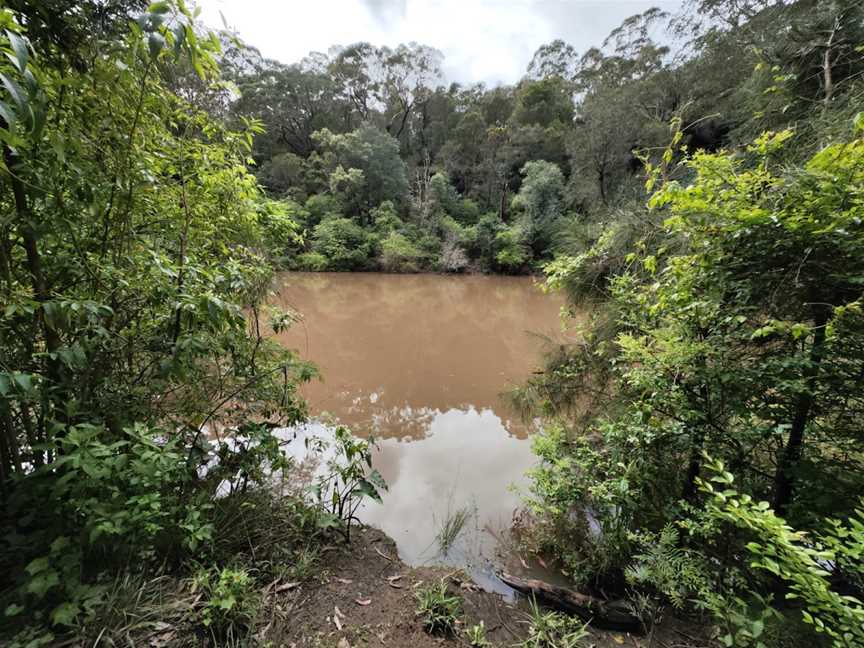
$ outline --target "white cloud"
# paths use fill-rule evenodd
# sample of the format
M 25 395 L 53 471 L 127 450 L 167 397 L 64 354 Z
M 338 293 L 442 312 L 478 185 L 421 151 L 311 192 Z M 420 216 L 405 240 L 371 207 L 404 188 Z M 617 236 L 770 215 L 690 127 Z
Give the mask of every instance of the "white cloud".
M 673 12 L 681 4 L 679 0 L 456 0 L 199 0 L 204 22 L 214 28 L 222 28 L 221 12 L 230 27 L 235 28 L 246 42 L 259 48 L 265 56 L 289 63 L 297 61 L 311 51 L 326 51 L 331 45 L 367 41 L 377 45 L 394 46 L 402 42 L 414 41 L 438 48 L 445 54 L 445 74 L 448 80 L 463 82 L 483 81 L 490 85 L 516 82 L 523 74 L 537 46 L 561 37 L 581 51 L 598 44 L 623 18 L 656 5 Z

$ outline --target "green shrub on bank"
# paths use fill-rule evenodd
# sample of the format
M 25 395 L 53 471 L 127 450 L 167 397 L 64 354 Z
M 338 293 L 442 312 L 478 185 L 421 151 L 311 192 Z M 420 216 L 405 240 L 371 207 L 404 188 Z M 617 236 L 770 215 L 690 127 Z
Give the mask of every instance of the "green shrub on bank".
M 312 252 L 323 256 L 327 261 L 327 269 L 339 271 L 353 271 L 371 269 L 378 239 L 353 221 L 346 218 L 326 218 L 314 228 L 312 236 Z
M 425 254 L 405 236 L 397 232 L 391 232 L 381 243 L 381 249 L 380 264 L 382 269 L 388 272 L 416 272 L 420 270 Z
M 741 154 L 696 152 L 672 172 L 672 148 L 649 177 L 652 214 L 636 240 L 620 223 L 600 236 L 593 250 L 549 264 L 550 284 L 567 287 L 576 296 L 603 297 L 570 358 L 534 381 L 522 395 L 559 421 L 534 442 L 542 464 L 533 472 L 531 506 L 536 517 L 527 535 L 537 546 L 559 557 L 577 582 L 622 590 L 625 579 L 656 601 L 706 612 L 726 646 L 777 646 L 796 633 L 802 642 L 827 641 L 835 647 L 861 643 L 864 601 L 860 504 L 848 496 L 864 486 L 864 467 L 858 442 L 864 418 L 859 379 L 864 360 L 864 318 L 861 313 L 864 230 L 860 207 L 864 194 L 864 119 L 858 118 L 847 135 L 797 163 L 789 163 L 794 132 L 764 133 Z M 707 463 L 708 454 L 723 463 Z

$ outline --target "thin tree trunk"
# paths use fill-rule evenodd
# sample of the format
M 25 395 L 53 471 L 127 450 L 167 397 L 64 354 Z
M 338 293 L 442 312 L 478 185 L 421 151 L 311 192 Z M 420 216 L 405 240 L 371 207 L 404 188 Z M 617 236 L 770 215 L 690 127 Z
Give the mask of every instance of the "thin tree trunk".
M 823 58 L 822 70 L 823 74 L 823 112 L 828 109 L 833 96 L 834 87 L 833 78 L 831 57 L 833 42 L 839 26 L 839 17 L 835 22 L 834 26 L 826 43 Z
M 22 237 L 27 259 L 27 265 L 31 278 L 34 295 L 39 302 L 43 304 L 50 300 L 50 294 L 43 274 L 41 256 L 38 248 L 38 242 L 33 225 L 33 215 L 29 207 L 23 182 L 12 172 L 9 178 L 12 186 L 19 232 Z M 40 317 L 45 337 L 47 350 L 50 354 L 56 352 L 60 345 L 59 337 L 53 327 L 46 321 L 43 311 Z M 5 152 L 5 157 L 8 168 L 13 169 L 15 159 L 7 146 Z
M 825 331 L 828 318 L 828 307 L 822 304 L 814 306 L 814 337 L 809 356 L 809 363 L 804 372 L 805 382 L 805 391 L 798 396 L 788 439 L 779 461 L 775 475 L 773 509 L 778 516 L 785 515 L 794 495 L 795 478 L 794 472 L 802 455 L 806 428 L 811 416 L 814 399 L 814 392 L 824 349 Z
M 598 171 L 598 181 L 601 200 L 604 205 L 608 205 L 605 183 L 606 177 L 605 167 L 601 167 Z

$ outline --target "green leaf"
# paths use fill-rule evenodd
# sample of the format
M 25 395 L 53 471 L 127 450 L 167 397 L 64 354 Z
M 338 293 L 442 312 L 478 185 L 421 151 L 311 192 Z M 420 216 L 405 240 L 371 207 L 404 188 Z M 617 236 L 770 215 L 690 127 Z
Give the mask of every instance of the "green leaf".
M 24 39 L 17 34 L 6 29 L 6 34 L 10 42 L 10 44 L 15 54 L 15 63 L 18 70 L 23 73 L 26 68 L 28 62 L 29 56 L 27 45 Z
M 4 611 L 4 615 L 7 617 L 11 617 L 15 616 L 19 614 L 24 610 L 23 606 L 13 603 L 7 606 Z
M 156 59 L 163 48 L 165 44 L 165 38 L 159 32 L 153 32 L 149 35 L 148 42 L 149 51 L 152 59 Z
M 0 73 L 0 81 L 18 107 L 19 112 L 26 112 L 28 108 L 28 101 L 26 96 L 19 84 L 2 73 Z
M 26 566 L 25 570 L 28 574 L 33 575 L 39 573 L 48 569 L 50 565 L 49 563 L 49 559 L 46 555 L 33 560 Z
M 17 115 L 9 104 L 5 102 L 0 101 L 0 115 L 6 123 L 9 129 L 13 129 L 17 121 Z
M 54 608 L 54 609 L 51 613 L 50 618 L 55 625 L 73 625 L 78 615 L 81 611 L 80 607 L 76 604 L 72 602 L 65 602 Z
M 37 574 L 28 581 L 25 589 L 29 593 L 33 594 L 40 598 L 44 596 L 47 591 L 59 584 L 59 576 L 55 570 L 51 569 L 50 570 L 41 572 Z
M 383 502 L 380 495 L 374 484 L 364 479 L 359 481 L 356 489 L 356 493 L 370 498 L 379 503 Z

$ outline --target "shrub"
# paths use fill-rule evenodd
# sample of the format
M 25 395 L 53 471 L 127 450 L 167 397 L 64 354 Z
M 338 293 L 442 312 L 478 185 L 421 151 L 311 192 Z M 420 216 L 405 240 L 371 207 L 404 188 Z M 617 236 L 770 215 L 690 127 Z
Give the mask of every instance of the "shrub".
M 421 618 L 425 630 L 429 633 L 435 635 L 451 635 L 455 634 L 462 610 L 462 603 L 460 597 L 448 593 L 446 584 L 443 580 L 435 584 L 420 589 L 415 595 L 418 602 L 417 616 Z
M 504 272 L 514 273 L 518 272 L 524 268 L 530 257 L 529 251 L 522 242 L 521 231 L 515 227 L 511 227 L 497 233 L 494 244 L 495 252 L 495 262 Z
M 200 614 L 201 623 L 217 637 L 234 637 L 245 633 L 256 613 L 259 601 L 254 581 L 247 571 L 241 568 L 236 569 L 227 567 L 220 570 L 201 571 L 193 580 L 193 591 L 200 591 L 205 599 Z
M 327 270 L 329 261 L 324 255 L 317 252 L 309 252 L 298 255 L 293 265 L 294 269 L 311 271 L 316 272 L 321 272 Z
M 268 200 L 261 203 L 258 207 L 259 221 L 263 236 L 263 243 L 267 253 L 278 260 L 281 265 L 288 265 L 291 260 L 287 258 L 296 252 L 302 243 L 302 232 L 299 224 L 306 221 L 309 215 L 307 211 L 296 202 L 287 199 L 279 201 Z
M 375 231 L 381 236 L 385 237 L 391 232 L 400 230 L 405 225 L 399 217 L 394 205 L 391 201 L 384 201 L 376 208 L 371 211 L 370 215 L 373 222 Z
M 328 218 L 317 225 L 313 232 L 312 241 L 312 251 L 324 256 L 327 260 L 327 269 L 340 271 L 363 270 L 369 269 L 375 246 L 375 237 L 354 222 L 345 218 Z
M 383 269 L 389 272 L 417 272 L 424 256 L 423 252 L 419 249 L 405 236 L 397 232 L 392 232 L 382 241 L 380 262 Z
M 553 611 L 542 611 L 533 597 L 530 601 L 530 612 L 528 637 L 519 644 L 520 648 L 576 648 L 582 644 L 584 638 L 588 636 L 587 624 L 575 618 Z

